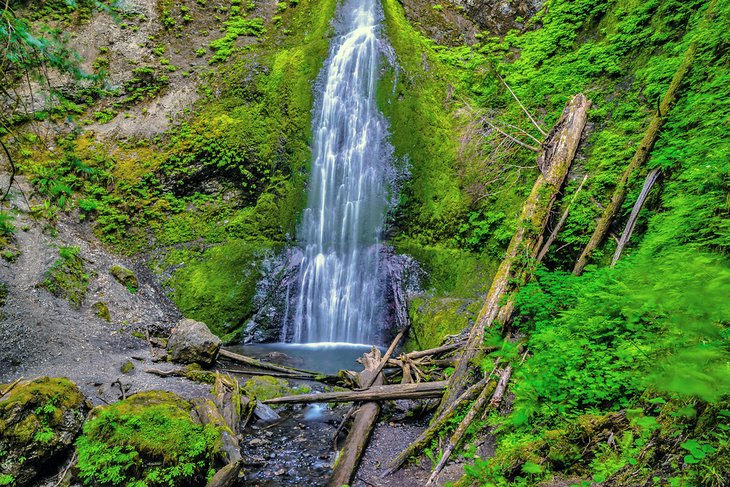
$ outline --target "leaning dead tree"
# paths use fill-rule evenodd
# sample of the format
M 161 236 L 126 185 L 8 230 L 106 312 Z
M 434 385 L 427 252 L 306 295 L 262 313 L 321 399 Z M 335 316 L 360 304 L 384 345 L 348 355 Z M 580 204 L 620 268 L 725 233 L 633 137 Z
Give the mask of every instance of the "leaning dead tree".
M 629 181 L 636 171 L 646 163 L 659 136 L 662 128 L 677 97 L 678 92 L 686 75 L 689 71 L 697 48 L 697 42 L 693 40 L 688 47 L 682 61 L 674 74 L 673 78 L 646 131 L 631 161 L 622 174 L 621 178 L 615 188 L 610 201 L 604 210 L 588 243 L 577 260 L 573 270 L 573 275 L 580 275 L 590 260 L 595 249 L 601 244 L 608 232 L 610 226 L 620 210 L 629 188 Z M 705 18 L 713 13 L 715 1 L 708 8 Z
M 654 184 L 658 179 L 660 172 L 660 168 L 656 168 L 647 175 L 641 191 L 635 203 L 624 230 L 618 242 L 616 250 L 612 259 L 611 266 L 614 266 L 619 259 L 625 247 L 628 243 L 632 235 L 640 212 L 643 207 Z
M 519 262 L 523 256 L 534 259 L 542 245 L 543 235 L 551 209 L 557 198 L 577 150 L 587 118 L 590 102 L 581 94 L 577 94 L 566 106 L 560 119 L 546 137 L 537 160 L 541 173 L 538 177 L 529 196 L 524 205 L 517 225 L 517 229 L 509 245 L 504 258 L 495 276 L 482 308 L 469 334 L 467 342 L 449 381 L 449 385 L 437 412 L 436 417 L 450 407 L 467 388 L 474 379 L 472 372 L 472 361 L 478 356 L 484 337 L 485 329 L 491 327 L 495 321 L 506 322 L 512 313 L 514 305 L 514 300 L 509 298 L 503 303 L 504 298 L 512 289 L 511 283 L 514 278 L 523 278 Z

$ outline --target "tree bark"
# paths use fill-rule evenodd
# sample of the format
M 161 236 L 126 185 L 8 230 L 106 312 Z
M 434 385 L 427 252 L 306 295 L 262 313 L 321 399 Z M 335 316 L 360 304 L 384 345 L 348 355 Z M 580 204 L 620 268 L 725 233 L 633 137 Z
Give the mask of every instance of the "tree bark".
M 274 398 L 263 401 L 264 404 L 302 403 L 369 401 L 374 401 L 400 399 L 412 399 L 441 397 L 448 381 L 435 381 L 410 384 L 375 385 L 365 390 L 293 395 Z
M 463 393 L 472 379 L 469 372 L 471 362 L 478 354 L 483 342 L 485 329 L 491 327 L 495 320 L 506 321 L 511 315 L 514 305 L 513 299 L 508 299 L 506 303 L 501 304 L 505 295 L 511 290 L 511 280 L 521 273 L 521 269 L 515 269 L 518 257 L 525 255 L 534 259 L 542 243 L 542 237 L 550 211 L 567 174 L 578 147 L 585 124 L 590 103 L 582 94 L 577 94 L 566 106 L 560 119 L 548 135 L 543 146 L 543 153 L 538 157 L 537 164 L 541 171 L 525 204 L 518 222 L 516 231 L 509 245 L 505 256 L 495 276 L 483 306 L 472 329 L 455 370 L 449 381 L 448 389 L 441 402 L 436 416 L 453 404 L 457 397 Z
M 624 230 L 617 245 L 617 248 L 612 259 L 611 266 L 614 266 L 619 259 L 623 250 L 632 236 L 638 216 L 654 184 L 658 178 L 660 172 L 660 168 L 656 168 L 648 174 L 646 178 L 640 194 L 635 203 Z
M 697 48 L 697 44 L 694 40 L 689 46 L 680 65 L 675 72 L 673 78 L 636 151 L 631 161 L 624 171 L 615 189 L 609 203 L 604 210 L 588 243 L 577 260 L 573 270 L 573 275 L 580 275 L 589 262 L 594 251 L 601 243 L 608 232 L 610 225 L 615 218 L 623 202 L 627 192 L 629 180 L 636 170 L 648 160 L 654 145 L 659 136 L 660 131 L 676 99 L 678 91 L 686 74 L 689 70 Z M 713 9 L 714 2 L 707 10 L 708 12 Z
M 336 383 L 341 380 L 337 377 L 301 369 L 291 367 L 287 367 L 269 363 L 245 356 L 224 349 L 220 349 L 219 356 L 238 363 L 265 370 L 288 374 L 297 378 L 307 379 L 328 383 Z M 242 375 L 247 372 L 241 371 Z
M 580 184 L 563 213 L 560 219 L 554 228 L 540 251 L 537 256 L 537 261 L 541 263 L 566 221 L 572 205 L 577 197 L 588 177 L 588 174 L 586 174 Z
M 354 416 L 354 420 L 342 449 L 338 455 L 333 473 L 328 482 L 328 487 L 338 487 L 349 484 L 355 473 L 363 453 L 366 447 L 380 411 L 380 405 L 376 402 L 366 402 L 361 404 Z M 365 368 L 358 376 L 359 385 L 372 384 L 381 387 L 384 382 L 384 378 L 381 372 L 383 361 L 378 350 L 374 347 L 371 352 L 363 355 L 360 361 Z

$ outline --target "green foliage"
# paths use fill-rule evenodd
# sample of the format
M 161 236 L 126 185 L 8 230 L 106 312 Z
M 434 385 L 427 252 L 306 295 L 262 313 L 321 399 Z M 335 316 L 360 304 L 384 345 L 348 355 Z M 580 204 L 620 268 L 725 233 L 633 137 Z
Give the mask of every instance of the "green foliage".
M 209 325 L 213 333 L 224 338 L 240 329 L 255 311 L 252 307 L 252 300 L 256 291 L 256 285 L 261 275 L 259 264 L 271 248 L 265 243 L 238 241 L 231 241 L 224 244 L 210 248 L 199 254 L 189 254 L 185 259 L 188 263 L 176 272 L 170 284 L 174 290 L 172 295 L 173 299 L 185 316 L 204 322 Z
M 261 37 L 266 32 L 262 18 L 249 19 L 239 16 L 234 16 L 225 22 L 226 31 L 224 37 L 211 42 L 209 46 L 215 53 L 210 60 L 211 64 L 218 62 L 226 61 L 231 56 L 233 47 L 238 37 L 245 36 Z
M 76 442 L 78 461 L 79 477 L 85 485 L 102 485 L 171 486 L 192 484 L 208 477 L 211 472 L 213 455 L 220 433 L 213 425 L 200 426 L 192 420 L 189 404 L 174 394 L 160 391 L 153 391 L 136 394 L 125 400 L 97 411 L 84 425 L 83 434 Z
M 83 301 L 87 291 L 89 282 L 89 274 L 87 273 L 83 259 L 79 256 L 79 247 L 59 247 L 59 257 L 45 274 L 45 278 L 42 284 L 47 290 L 56 296 L 66 298 L 72 306 L 76 308 L 80 307 Z

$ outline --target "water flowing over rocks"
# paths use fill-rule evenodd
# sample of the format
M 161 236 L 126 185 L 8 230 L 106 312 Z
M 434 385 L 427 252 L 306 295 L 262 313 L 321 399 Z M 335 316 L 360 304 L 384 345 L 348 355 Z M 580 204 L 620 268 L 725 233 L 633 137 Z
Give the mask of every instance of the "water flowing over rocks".
M 387 199 L 385 177 L 388 160 L 387 124 L 376 103 L 376 88 L 380 62 L 379 33 L 382 14 L 378 3 L 372 0 L 357 3 L 349 0 L 340 7 L 329 59 L 322 73 L 323 89 L 317 101 L 313 123 L 314 142 L 308 206 L 304 213 L 298 239 L 304 250 L 297 298 L 293 308 L 293 339 L 297 342 L 332 342 L 373 343 L 376 338 L 374 331 L 382 320 L 383 272 L 380 260 L 380 242 Z

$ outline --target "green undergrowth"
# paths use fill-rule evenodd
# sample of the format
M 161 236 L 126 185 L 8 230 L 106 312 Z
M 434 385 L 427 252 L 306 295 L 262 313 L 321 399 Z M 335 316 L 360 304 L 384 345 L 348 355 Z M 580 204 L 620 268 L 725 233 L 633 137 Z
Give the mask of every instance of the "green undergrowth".
M 78 461 L 78 476 L 85 485 L 172 486 L 204 484 L 214 473 L 213 458 L 220 433 L 213 425 L 202 426 L 192 420 L 190 404 L 175 394 L 159 391 L 151 391 L 136 394 L 113 405 L 94 410 L 84 426 L 82 435 L 76 442 Z
M 527 285 L 516 297 L 519 330 L 529 336 L 527 344 L 531 357 L 515 371 L 513 410 L 507 418 L 492 416 L 493 424 L 499 425 L 497 454 L 493 459 L 477 461 L 466 473 L 477 485 L 532 485 L 555 476 L 576 479 L 575 485 L 609 481 L 613 485 L 696 485 L 719 486 L 730 473 L 727 451 L 730 440 L 728 400 L 730 393 L 727 315 L 726 291 L 730 288 L 730 268 L 725 258 L 682 248 L 666 249 L 659 259 L 646 247 L 613 268 L 601 268 L 577 277 L 567 273 L 539 270 L 536 281 Z

